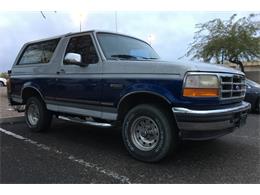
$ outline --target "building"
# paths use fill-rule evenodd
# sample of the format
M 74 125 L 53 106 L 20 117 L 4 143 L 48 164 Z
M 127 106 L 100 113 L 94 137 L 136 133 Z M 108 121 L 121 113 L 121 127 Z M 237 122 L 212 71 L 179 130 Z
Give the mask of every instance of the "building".
M 246 77 L 259 83 L 260 83 L 260 61 L 255 61 L 251 62 L 243 62 L 244 67 L 245 71 Z M 236 69 L 240 69 L 238 65 L 231 63 L 229 63 L 225 64 L 231 67 Z

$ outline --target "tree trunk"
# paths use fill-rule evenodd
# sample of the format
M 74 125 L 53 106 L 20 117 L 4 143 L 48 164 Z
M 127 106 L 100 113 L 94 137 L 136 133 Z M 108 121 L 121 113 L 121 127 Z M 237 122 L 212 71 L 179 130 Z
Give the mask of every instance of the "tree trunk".
M 239 66 L 241 70 L 241 71 L 245 73 L 244 68 L 244 66 L 242 62 L 236 58 L 234 59 L 235 58 L 231 58 L 230 57 L 229 62 L 234 63 L 238 65 L 239 65 Z

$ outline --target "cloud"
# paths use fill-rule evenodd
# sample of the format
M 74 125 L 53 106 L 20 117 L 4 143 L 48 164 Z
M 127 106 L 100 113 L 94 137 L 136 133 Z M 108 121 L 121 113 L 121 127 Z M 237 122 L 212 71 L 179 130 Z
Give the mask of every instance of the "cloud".
M 163 59 L 170 60 L 174 60 L 184 55 L 187 49 L 188 45 L 192 40 L 195 30 L 195 24 L 198 23 L 205 22 L 211 19 L 217 18 L 228 19 L 234 12 L 190 12 L 186 11 L 182 12 L 151 12 L 131 11 L 125 12 L 121 11 L 117 13 L 117 20 L 118 32 L 135 36 L 147 41 L 149 34 L 155 34 L 155 39 L 152 43 L 153 46 Z M 0 12 L 0 34 L 1 38 L 0 51 L 0 72 L 10 69 L 15 59 L 15 58 L 23 44 L 29 41 L 45 38 L 70 32 L 75 32 L 79 31 L 79 21 L 75 20 L 75 13 L 63 12 L 44 12 L 46 19 L 43 18 L 40 11 L 31 12 L 22 12 Z M 98 29 L 102 30 L 115 31 L 116 24 L 115 17 L 116 12 L 106 11 L 101 12 L 88 12 L 82 20 L 82 30 Z M 239 12 L 239 17 L 250 14 L 247 12 Z

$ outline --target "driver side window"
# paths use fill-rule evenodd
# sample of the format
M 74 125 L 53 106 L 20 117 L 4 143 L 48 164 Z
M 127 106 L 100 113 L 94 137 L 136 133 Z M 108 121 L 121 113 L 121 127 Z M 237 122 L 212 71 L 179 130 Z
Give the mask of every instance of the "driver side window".
M 98 62 L 98 56 L 95 47 L 93 43 L 90 35 L 86 35 L 82 36 L 72 37 L 70 40 L 66 50 L 65 55 L 65 57 L 67 53 L 76 53 L 81 55 L 82 59 L 82 63 L 87 64 L 94 64 Z

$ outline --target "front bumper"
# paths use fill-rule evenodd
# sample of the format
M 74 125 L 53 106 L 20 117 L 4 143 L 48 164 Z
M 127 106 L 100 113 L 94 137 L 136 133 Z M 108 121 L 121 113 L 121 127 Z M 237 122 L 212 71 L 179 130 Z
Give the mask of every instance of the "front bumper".
M 206 110 L 193 110 L 185 108 L 177 107 L 173 107 L 172 110 L 175 116 L 178 128 L 180 129 L 181 138 L 186 139 L 199 140 L 210 139 L 221 136 L 230 132 L 232 132 L 235 127 L 239 127 L 245 123 L 247 116 L 247 112 L 251 109 L 251 104 L 243 101 L 240 105 L 233 106 L 222 109 Z

